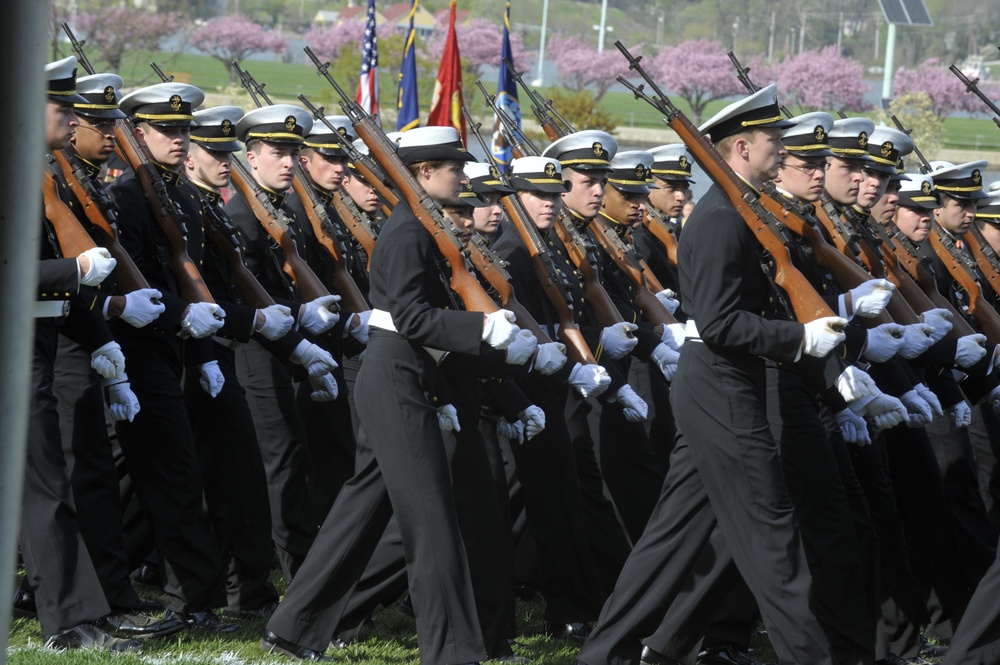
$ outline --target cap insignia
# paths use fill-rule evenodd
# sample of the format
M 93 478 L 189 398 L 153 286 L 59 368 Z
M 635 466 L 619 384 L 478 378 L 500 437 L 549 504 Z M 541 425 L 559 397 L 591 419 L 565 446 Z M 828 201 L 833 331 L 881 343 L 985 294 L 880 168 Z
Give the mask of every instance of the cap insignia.
M 555 177 L 556 173 L 556 169 L 554 164 L 551 162 L 547 162 L 544 168 L 545 175 L 551 178 Z
M 867 148 L 868 142 L 868 133 L 863 131 L 858 135 L 858 143 L 861 148 Z
M 288 115 L 285 120 L 284 123 L 286 130 L 290 131 L 294 131 L 296 127 L 296 118 L 292 115 Z
M 340 136 L 346 138 L 347 136 L 347 132 L 345 128 L 343 127 L 338 127 L 337 130 Z
M 678 162 L 681 169 L 688 170 L 689 166 L 689 161 L 685 155 L 681 155 Z
M 881 146 L 881 153 L 882 157 L 887 158 L 890 156 L 894 148 L 892 141 L 885 141 Z
M 491 178 L 495 179 L 499 179 L 500 175 L 499 171 L 495 165 L 489 165 L 489 171 Z
M 638 164 L 635 168 L 635 175 L 638 180 L 645 180 L 646 176 L 645 168 L 643 164 Z
M 175 94 L 170 97 L 169 102 L 171 108 L 174 112 L 178 112 L 181 108 L 182 100 L 180 96 Z
M 932 191 L 932 186 L 930 182 L 926 180 L 922 182 L 921 189 L 922 193 L 926 195 L 930 195 Z
M 110 104 L 115 102 L 115 91 L 114 87 L 109 85 L 105 87 L 104 91 L 103 91 L 105 102 Z
M 981 173 L 979 169 L 974 169 L 971 175 L 973 183 L 980 186 L 982 180 Z
M 597 157 L 602 157 L 604 153 L 603 145 L 599 142 L 595 142 L 592 146 L 593 152 Z
M 232 122 L 228 119 L 223 119 L 221 126 L 221 130 L 224 136 L 229 136 L 232 131 Z
M 817 143 L 825 143 L 827 137 L 825 128 L 821 125 L 815 127 L 813 134 L 815 139 Z

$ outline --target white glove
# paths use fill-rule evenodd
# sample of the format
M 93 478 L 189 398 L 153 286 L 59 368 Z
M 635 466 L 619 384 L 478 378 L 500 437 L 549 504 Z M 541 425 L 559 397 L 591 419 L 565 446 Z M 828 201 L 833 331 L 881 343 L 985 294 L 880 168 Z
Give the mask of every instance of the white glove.
M 217 332 L 224 324 L 225 312 L 218 304 L 206 302 L 196 302 L 188 305 L 185 315 L 180 324 L 182 328 L 181 336 L 188 336 L 196 338 L 203 338 Z
M 217 360 L 213 360 L 199 365 L 200 376 L 200 385 L 204 391 L 214 398 L 220 393 L 225 383 L 225 379 L 222 373 Z
M 908 425 L 913 428 L 921 427 L 930 423 L 933 419 L 932 407 L 928 402 L 921 397 L 914 388 L 900 396 L 900 399 L 907 409 L 909 416 Z
M 102 384 L 106 391 L 109 410 L 112 420 L 117 421 L 127 420 L 131 423 L 140 410 L 140 406 L 137 397 L 131 390 L 127 375 L 123 374 L 119 380 L 103 379 Z
M 917 392 L 930 406 L 934 416 L 942 416 L 944 413 L 941 403 L 935 393 L 922 383 L 918 383 L 914 388 Z
M 875 395 L 860 399 L 848 405 L 854 412 L 872 418 L 878 430 L 887 429 L 909 420 L 909 416 L 906 408 L 902 402 L 898 399 L 880 392 Z
M 916 323 L 904 326 L 904 343 L 899 351 L 899 355 L 906 359 L 913 359 L 920 355 L 929 349 L 935 342 L 933 335 L 934 329 L 932 325 L 921 323 Z
M 102 247 L 94 247 L 83 252 L 81 256 L 86 256 L 89 261 L 89 268 L 85 274 L 81 274 L 80 279 L 80 283 L 87 286 L 97 286 L 110 275 L 116 264 L 116 260 L 113 258 L 108 250 Z M 78 257 L 78 270 L 80 269 Z
M 91 366 L 103 379 L 120 379 L 124 373 L 125 367 L 125 358 L 118 343 L 113 340 L 103 345 L 91 353 Z
M 527 361 L 533 356 L 538 344 L 537 340 L 531 331 L 521 329 L 517 333 L 512 341 L 507 345 L 505 351 L 506 354 L 505 363 L 515 365 L 521 365 Z
M 646 419 L 648 412 L 648 405 L 634 391 L 628 384 L 624 384 L 620 388 L 611 402 L 619 402 L 622 404 L 625 417 L 629 422 L 641 422 Z
M 447 404 L 437 408 L 439 426 L 442 431 L 451 431 L 460 432 L 461 429 L 456 408 L 451 404 Z
M 972 415 L 972 411 L 969 405 L 963 400 L 948 409 L 948 412 L 951 417 L 955 428 L 958 428 L 967 426 L 971 423 Z
M 292 362 L 306 368 L 310 377 L 317 377 L 332 372 L 338 365 L 330 353 L 321 347 L 302 339 L 290 356 Z
M 347 326 L 348 332 L 356 341 L 363 344 L 367 344 L 370 338 L 369 329 L 369 320 L 372 313 L 370 309 L 353 314 L 358 320 L 358 325 L 354 327 L 350 326 L 354 321 L 349 322 Z
M 835 384 L 838 391 L 846 402 L 852 402 L 864 397 L 877 394 L 879 391 L 873 379 L 865 372 L 853 366 L 848 365 L 838 377 Z
M 680 353 L 672 349 L 664 343 L 660 343 L 655 347 L 650 356 L 650 358 L 668 381 L 672 381 L 676 373 Z
M 886 323 L 867 330 L 867 340 L 862 355 L 868 362 L 879 363 L 884 362 L 896 355 L 905 343 L 904 327 L 895 323 Z
M 849 408 L 845 408 L 834 416 L 840 428 L 842 436 L 846 442 L 861 445 L 871 445 L 871 440 L 866 421 L 861 417 L 856 414 Z
M 534 361 L 533 369 L 543 375 L 548 376 L 553 374 L 561 369 L 567 361 L 566 348 L 564 344 L 557 342 L 550 342 L 538 345 Z
M 1000 413 L 1000 386 L 999 386 L 991 391 L 986 399 L 988 400 L 987 402 L 991 407 L 994 413 Z
M 986 352 L 985 344 L 987 340 L 986 336 L 981 334 L 972 334 L 961 337 L 957 341 L 957 345 L 955 359 L 955 364 L 960 367 L 965 368 L 971 367 L 985 356 Z
M 600 338 L 600 343 L 605 353 L 612 359 L 618 359 L 622 358 L 634 349 L 638 343 L 638 339 L 630 335 L 630 332 L 638 329 L 637 325 L 625 322 L 620 322 L 603 329 Z
M 260 333 L 262 336 L 271 341 L 279 339 L 289 332 L 294 324 L 294 317 L 292 317 L 290 308 L 284 305 L 274 304 L 258 310 L 264 317 L 264 323 L 256 332 Z
M 530 405 L 523 410 L 519 415 L 520 421 L 523 425 L 526 439 L 529 440 L 539 433 L 544 430 L 546 422 L 544 411 L 539 407 L 535 405 Z
M 606 370 L 602 366 L 595 364 L 586 364 L 576 363 L 568 378 L 567 383 L 577 390 L 580 395 L 586 398 L 598 396 L 604 392 L 610 384 L 611 379 Z
M 922 322 L 930 325 L 934 327 L 933 337 L 935 338 L 935 343 L 941 339 L 952 329 L 953 325 L 950 320 L 952 316 L 951 311 L 941 308 L 936 308 L 924 312 L 920 315 Z
M 676 351 L 679 351 L 684 344 L 686 327 L 684 323 L 665 324 L 661 338 L 661 342 L 665 343 Z
M 340 318 L 338 303 L 341 297 L 337 295 L 328 295 L 317 298 L 302 305 L 299 312 L 299 326 L 316 335 L 322 334 L 337 324 Z
M 835 328 L 841 329 L 848 324 L 846 319 L 838 317 L 824 317 L 804 324 L 803 352 L 811 356 L 822 358 L 831 352 L 835 347 L 846 339 L 846 335 L 842 331 L 838 332 Z
M 511 423 L 501 416 L 497 420 L 497 429 L 498 435 L 503 437 L 512 442 L 524 443 L 524 424 L 519 420 Z
M 658 292 L 655 295 L 659 302 L 668 310 L 672 316 L 678 308 L 680 304 L 679 300 L 675 299 L 676 294 L 670 289 L 665 289 Z
M 892 283 L 884 279 L 871 279 L 849 291 L 854 315 L 866 318 L 872 318 L 879 315 L 885 308 L 889 302 L 895 289 Z M 846 313 L 845 295 L 840 295 L 841 307 L 841 313 Z
M 481 339 L 495 349 L 504 349 L 513 342 L 519 330 L 515 323 L 515 315 L 508 310 L 502 309 L 486 315 Z
M 149 288 L 133 291 L 125 295 L 125 304 L 120 317 L 123 321 L 136 328 L 141 328 L 155 320 L 161 314 L 165 311 L 165 305 L 161 302 L 152 302 L 163 297 L 158 289 Z
M 334 376 L 330 372 L 316 376 L 310 376 L 309 379 L 310 384 L 313 389 L 310 395 L 311 400 L 317 402 L 327 402 L 336 400 L 339 394 L 339 390 L 337 382 Z

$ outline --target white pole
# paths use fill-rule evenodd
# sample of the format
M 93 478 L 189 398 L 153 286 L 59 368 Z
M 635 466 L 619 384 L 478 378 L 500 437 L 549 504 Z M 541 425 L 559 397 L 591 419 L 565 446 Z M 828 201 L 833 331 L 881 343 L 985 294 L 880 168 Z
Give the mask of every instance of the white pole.
M 548 4 L 548 0 L 544 0 L 543 4 L 540 43 L 536 78 L 533 82 L 534 87 L 543 85 L 543 66 L 545 54 L 545 48 L 547 24 Z
M 604 46 L 604 39 L 606 28 L 607 0 L 602 0 L 601 14 L 600 19 L 598 45 L 598 52 L 603 52 Z
M 896 25 L 893 23 L 889 23 L 887 32 L 882 91 L 882 98 L 883 108 L 888 108 L 888 104 L 892 96 L 892 82 L 894 71 L 894 58 L 896 35 Z

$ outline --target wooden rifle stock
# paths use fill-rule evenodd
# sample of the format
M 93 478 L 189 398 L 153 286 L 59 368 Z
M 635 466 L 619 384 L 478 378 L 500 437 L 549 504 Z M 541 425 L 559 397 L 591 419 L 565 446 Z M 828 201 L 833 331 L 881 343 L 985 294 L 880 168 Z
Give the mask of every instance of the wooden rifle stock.
M 966 234 L 966 243 L 982 274 L 986 278 L 994 292 L 1000 295 L 1000 266 L 995 252 L 990 246 L 974 222 Z
M 365 269 L 370 271 L 370 262 L 372 253 L 374 249 L 377 236 L 373 228 L 363 217 L 364 213 L 347 197 L 340 192 L 333 192 L 332 201 L 335 209 L 340 216 L 348 230 L 355 239 L 364 249 L 369 259 Z
M 960 251 L 949 238 L 945 237 L 945 233 L 935 225 L 929 236 L 931 246 L 942 262 L 952 278 L 965 292 L 967 300 L 969 313 L 976 318 L 991 344 L 1000 343 L 1000 316 L 984 299 L 980 285 L 976 276 L 960 254 Z
M 75 258 L 88 250 L 96 247 L 94 241 L 82 226 L 76 216 L 66 203 L 59 198 L 54 176 L 46 170 L 43 177 L 44 216 L 51 224 L 64 258 Z
M 140 183 L 153 218 L 167 239 L 171 255 L 169 266 L 177 280 L 181 298 L 189 302 L 215 302 L 196 265 L 187 252 L 185 218 L 175 202 L 170 198 L 162 178 L 133 133 L 131 124 L 124 120 L 118 120 L 115 124 L 117 147 L 121 158 L 133 168 Z
M 671 265 L 677 267 L 677 254 L 678 246 L 677 239 L 673 232 L 669 227 L 665 218 L 659 211 L 655 211 L 652 206 L 649 206 L 646 213 L 643 218 L 642 224 L 650 233 L 662 243 L 666 250 L 666 258 Z
M 220 252 L 226 261 L 229 272 L 229 278 L 239 291 L 245 303 L 249 306 L 260 309 L 275 304 L 273 299 L 256 278 L 245 266 L 242 247 L 236 230 L 222 212 L 218 210 L 199 193 L 202 205 L 206 237 Z
M 231 181 L 244 197 L 258 221 L 271 238 L 282 250 L 284 257 L 283 270 L 293 281 L 296 288 L 304 300 L 311 301 L 317 298 L 330 295 L 329 291 L 298 252 L 295 241 L 281 212 L 272 205 L 266 194 L 247 171 L 242 163 L 235 159 L 232 164 Z
M 112 212 L 98 202 L 100 198 L 96 191 L 91 191 L 91 185 L 85 173 L 81 172 L 79 162 L 67 149 L 55 152 L 54 156 L 61 168 L 69 188 L 83 208 L 89 222 L 100 231 L 97 243 L 106 248 L 116 260 L 114 274 L 120 292 L 124 294 L 140 289 L 148 288 L 148 283 L 136 266 L 131 257 L 119 243 L 117 226 Z
M 564 245 L 571 260 L 583 276 L 584 294 L 586 299 L 590 301 L 600 324 L 605 327 L 619 323 L 624 320 L 621 314 L 600 282 L 595 260 L 592 261 L 590 254 L 593 249 L 576 229 L 568 214 L 564 213 L 554 224 L 554 228 Z

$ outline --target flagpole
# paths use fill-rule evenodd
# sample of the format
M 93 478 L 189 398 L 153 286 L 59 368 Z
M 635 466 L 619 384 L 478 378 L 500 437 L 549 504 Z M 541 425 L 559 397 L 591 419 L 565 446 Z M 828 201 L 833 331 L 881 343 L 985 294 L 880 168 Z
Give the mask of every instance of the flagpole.
M 543 85 L 543 66 L 545 51 L 546 34 L 547 26 L 548 0 L 543 0 L 543 7 L 540 44 L 537 71 L 536 79 L 531 83 L 535 86 L 539 86 Z

